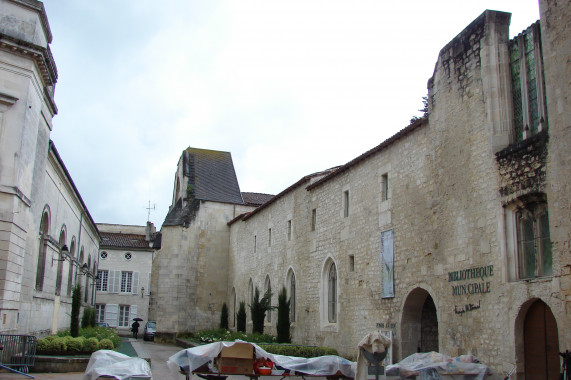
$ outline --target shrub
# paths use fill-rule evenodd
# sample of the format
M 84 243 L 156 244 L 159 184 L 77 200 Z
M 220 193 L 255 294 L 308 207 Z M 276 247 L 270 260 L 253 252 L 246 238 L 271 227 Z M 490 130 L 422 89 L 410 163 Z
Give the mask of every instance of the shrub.
M 228 319 L 228 309 L 226 303 L 223 303 L 221 311 L 220 326 L 218 326 L 222 329 L 227 329 L 229 328 Z
M 90 353 L 96 351 L 99 347 L 99 342 L 97 338 L 93 337 L 84 340 L 83 345 L 83 352 Z
M 57 335 L 50 335 L 52 336 L 48 336 L 45 338 L 44 339 L 48 341 L 51 341 L 57 338 L 59 336 Z M 68 333 L 67 335 L 69 335 Z
M 246 333 L 246 315 L 245 302 L 241 301 L 239 305 L 239 309 L 237 315 L 237 331 Z
M 84 339 L 86 338 L 80 337 L 75 338 L 69 337 L 66 342 L 67 349 L 67 353 L 72 354 L 80 354 L 83 350 L 83 343 L 82 338 Z
M 40 354 L 43 353 L 47 353 L 49 348 L 49 344 L 50 340 L 46 339 L 40 339 L 38 340 L 37 341 L 36 348 L 36 352 Z
M 48 349 L 51 353 L 56 354 L 63 354 L 66 352 L 67 348 L 66 343 L 66 339 L 61 337 L 57 337 L 54 339 L 50 340 Z
M 102 339 L 99 343 L 99 347 L 97 348 L 101 349 L 112 350 L 114 347 L 113 343 L 111 340 L 107 339 Z
M 223 329 L 216 329 L 214 330 L 205 330 L 198 332 L 193 336 L 197 339 L 194 339 L 202 343 L 210 343 L 220 341 L 230 341 L 241 340 L 253 343 L 272 343 L 276 341 L 275 337 L 268 334 L 246 334 L 242 332 L 234 332 L 229 330 Z
M 277 331 L 277 341 L 280 343 L 288 343 L 291 341 L 290 334 L 290 300 L 287 300 L 287 291 L 284 285 L 278 294 L 278 318 L 276 327 Z
M 266 317 L 266 312 L 272 310 L 271 301 L 271 292 L 268 290 L 260 300 L 260 290 L 256 287 L 255 289 L 253 302 L 249 306 L 251 314 L 252 324 L 252 332 L 255 333 L 263 334 L 264 330 L 264 321 Z
M 334 349 L 326 347 L 308 346 L 291 345 L 283 344 L 273 344 L 267 345 L 263 344 L 259 344 L 260 347 L 269 353 L 290 356 L 309 358 L 320 356 L 331 355 L 338 355 L 337 351 Z

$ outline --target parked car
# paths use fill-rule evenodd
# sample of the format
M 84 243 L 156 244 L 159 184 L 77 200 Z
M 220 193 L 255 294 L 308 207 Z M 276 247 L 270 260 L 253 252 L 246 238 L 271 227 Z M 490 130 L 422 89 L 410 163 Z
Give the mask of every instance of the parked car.
M 106 322 L 97 322 L 96 325 L 100 327 L 105 327 L 109 328 L 110 327 L 108 323 Z
M 144 331 L 143 338 L 145 341 L 150 340 L 154 340 L 154 338 L 156 330 L 156 322 L 154 321 L 148 321 L 145 325 Z

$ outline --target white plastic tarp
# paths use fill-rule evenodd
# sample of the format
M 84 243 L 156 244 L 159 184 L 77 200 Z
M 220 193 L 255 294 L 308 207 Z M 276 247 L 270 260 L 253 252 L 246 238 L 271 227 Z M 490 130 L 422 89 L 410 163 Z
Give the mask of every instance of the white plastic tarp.
M 387 366 L 386 371 L 387 375 L 398 375 L 402 378 L 409 376 L 419 375 L 422 378 L 443 378 L 439 375 L 445 376 L 472 375 L 471 379 L 478 380 L 483 380 L 487 374 L 488 368 L 486 365 L 477 363 L 477 360 L 471 355 L 463 355 L 454 358 L 437 352 L 429 352 L 425 353 L 416 353 L 409 356 L 396 364 Z M 438 377 L 434 373 L 438 373 Z
M 288 356 L 272 354 L 267 352 L 255 344 L 251 343 L 254 346 L 256 358 L 264 358 L 268 359 L 274 363 L 274 368 L 272 374 L 280 375 L 284 370 L 277 369 L 276 366 L 282 367 L 283 369 L 302 373 L 307 375 L 324 376 L 330 376 L 340 373 L 347 377 L 351 378 L 355 378 L 356 363 L 341 357 L 332 355 L 309 358 L 292 357 Z M 180 371 L 189 374 L 204 365 L 208 364 L 210 372 L 219 373 L 214 364 L 214 360 L 219 354 L 223 346 L 232 346 L 235 342 L 216 342 L 183 350 L 182 350 L 170 357 L 167 362 L 169 369 L 174 373 L 180 373 Z M 236 340 L 237 343 L 243 341 Z
M 92 354 L 89 361 L 83 376 L 81 380 L 94 380 L 101 376 L 112 376 L 120 380 L 127 380 L 132 378 L 143 379 L 152 379 L 152 375 L 150 366 L 146 360 L 136 357 L 132 357 L 110 350 L 98 350 Z

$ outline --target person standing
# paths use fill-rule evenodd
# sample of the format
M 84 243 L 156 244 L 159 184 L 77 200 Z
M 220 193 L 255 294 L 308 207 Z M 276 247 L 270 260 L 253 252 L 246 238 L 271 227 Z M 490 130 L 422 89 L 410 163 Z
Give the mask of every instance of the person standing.
M 132 324 L 132 328 L 133 336 L 136 340 L 138 335 L 138 330 L 140 325 L 137 320 Z

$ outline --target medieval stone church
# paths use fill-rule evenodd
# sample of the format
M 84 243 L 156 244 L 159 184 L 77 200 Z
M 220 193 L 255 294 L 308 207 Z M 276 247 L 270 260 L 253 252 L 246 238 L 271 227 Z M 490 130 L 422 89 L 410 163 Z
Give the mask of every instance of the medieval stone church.
M 333 346 L 343 355 L 355 356 L 358 341 L 372 330 L 382 330 L 393 338 L 393 362 L 419 351 L 440 351 L 452 355 L 473 354 L 500 373 L 517 365 L 517 373 L 557 375 L 558 353 L 571 345 L 571 281 L 571 190 L 569 176 L 571 169 L 569 30 L 571 26 L 569 5 L 541 0 L 541 19 L 510 41 L 509 36 L 510 13 L 486 10 L 440 51 L 433 75 L 428 82 L 428 115 L 344 165 L 305 176 L 273 197 L 240 192 L 230 153 L 192 148 L 185 149 L 177 165 L 171 209 L 162 227 L 162 245 L 153 263 L 150 315 L 157 319 L 158 338 L 169 340 L 177 333 L 217 327 L 223 303 L 228 304 L 232 329 L 239 302 L 250 303 L 255 289 L 272 291 L 276 305 L 278 291 L 285 286 L 291 301 L 292 339 L 294 343 Z M 266 330 L 275 333 L 277 315 L 271 311 L 266 320 Z

